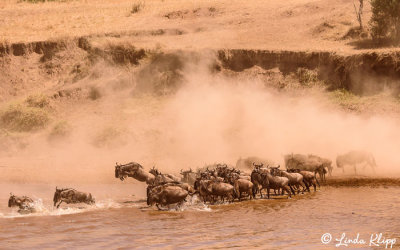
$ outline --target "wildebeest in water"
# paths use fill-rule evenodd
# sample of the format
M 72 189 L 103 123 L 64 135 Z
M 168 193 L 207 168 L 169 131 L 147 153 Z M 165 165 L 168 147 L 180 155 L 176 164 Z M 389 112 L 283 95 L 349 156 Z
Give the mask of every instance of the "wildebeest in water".
M 56 186 L 56 191 L 55 191 L 53 199 L 54 205 L 55 207 L 57 204 L 57 208 L 62 204 L 60 203 L 64 202 L 68 204 L 83 203 L 90 204 L 94 204 L 95 200 L 90 193 L 87 193 L 81 192 L 71 188 L 59 189 Z
M 11 193 L 10 192 L 10 197 L 8 203 L 8 207 L 19 207 L 18 213 L 30 213 L 35 212 L 35 209 L 33 205 L 34 201 L 30 198 L 26 196 L 19 197 L 14 195 Z
M 172 204 L 177 204 L 178 208 L 184 202 L 186 197 L 188 196 L 189 192 L 181 187 L 181 186 L 174 183 L 165 183 L 167 184 L 160 185 L 153 187 L 148 187 L 147 194 L 147 203 L 150 207 L 151 206 L 155 204 L 159 210 L 165 210 L 159 206 L 164 206 L 168 206 Z
M 138 163 L 134 162 L 129 162 L 131 163 L 123 164 L 123 165 L 116 163 L 115 170 L 115 178 L 119 178 L 122 182 L 126 177 L 131 177 L 139 181 L 144 182 L 149 185 L 153 183 L 155 179 L 154 175 L 145 171 L 143 167 Z

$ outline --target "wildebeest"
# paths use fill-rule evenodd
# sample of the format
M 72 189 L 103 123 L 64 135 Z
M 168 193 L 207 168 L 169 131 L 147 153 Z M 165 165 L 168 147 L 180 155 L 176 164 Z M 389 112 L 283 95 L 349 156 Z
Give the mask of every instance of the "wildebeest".
M 11 193 L 10 192 L 10 197 L 8 203 L 8 207 L 19 207 L 18 213 L 28 213 L 35 212 L 35 209 L 33 205 L 34 201 L 30 198 L 26 196 L 19 197 L 14 195 Z
M 298 173 L 302 175 L 303 177 L 303 182 L 305 185 L 307 189 L 307 191 L 310 191 L 309 187 L 312 186 L 314 187 L 314 191 L 316 191 L 316 185 L 320 186 L 320 185 L 317 178 L 316 179 L 316 174 L 313 172 L 297 169 L 288 169 L 287 171 L 290 173 Z
M 119 178 L 122 182 L 126 177 L 131 177 L 139 181 L 144 182 L 149 185 L 149 184 L 153 184 L 155 177 L 154 175 L 145 171 L 141 165 L 135 162 L 131 162 L 126 164 L 121 165 L 117 163 L 116 162 L 115 171 L 115 178 Z
M 151 174 L 155 177 L 154 182 L 155 185 L 157 185 L 161 183 L 176 182 L 180 182 L 180 179 L 177 177 L 171 174 L 162 174 L 159 170 L 154 167 L 148 172 Z
M 191 185 L 194 185 L 194 183 L 196 180 L 196 173 L 192 171 L 192 169 L 188 170 L 185 171 L 181 170 L 180 175 L 181 173 L 182 177 L 181 181 L 187 183 Z
M 228 178 L 229 183 L 234 187 L 235 192 L 238 197 L 239 201 L 241 200 L 243 192 L 244 193 L 246 193 L 250 198 L 250 199 L 254 198 L 255 193 L 254 192 L 253 188 L 254 184 L 249 180 L 241 178 L 238 177 L 240 176 L 236 173 L 232 173 Z
M 82 192 L 76 190 L 71 188 L 59 189 L 56 186 L 56 191 L 55 191 L 53 199 L 54 205 L 55 207 L 57 204 L 57 208 L 60 206 L 62 202 L 64 202 L 68 204 L 82 203 L 91 204 L 95 203 L 95 201 L 91 194 Z
M 265 166 L 272 166 L 276 164 L 273 161 L 266 159 L 258 157 L 252 156 L 245 158 L 239 158 L 236 163 L 236 169 L 245 169 L 252 170 L 253 168 L 253 163 L 254 163 L 258 165 L 262 164 Z
M 253 164 L 255 167 L 252 172 L 251 175 L 251 182 L 254 184 L 253 189 L 254 197 L 255 197 L 257 192 L 260 192 L 261 199 L 263 197 L 262 195 L 262 191 L 263 189 L 267 189 L 269 187 L 269 183 L 268 179 L 266 175 L 263 171 L 262 168 L 263 164 L 257 165 L 254 162 Z M 260 187 L 261 185 L 261 189 Z
M 342 168 L 343 173 L 344 172 L 344 168 L 346 165 L 349 166 L 353 166 L 354 168 L 355 174 L 357 174 L 357 164 L 363 164 L 363 170 L 368 166 L 373 170 L 371 171 L 375 172 L 376 164 L 374 156 L 370 152 L 362 151 L 351 151 L 347 153 L 342 155 L 337 156 L 336 160 L 336 164 L 338 168 Z
M 321 180 L 325 180 L 326 169 L 324 168 L 328 168 L 328 172 L 331 167 L 331 161 L 327 159 L 315 155 L 289 154 L 284 156 L 285 164 L 286 169 L 297 169 L 314 172 L 314 173 L 319 174 Z
M 300 192 L 300 187 L 302 187 L 302 191 L 303 193 L 305 189 L 306 191 L 306 187 L 303 181 L 304 177 L 299 173 L 290 173 L 286 171 L 282 170 L 279 169 L 279 165 L 277 168 L 273 168 L 273 172 L 272 175 L 274 175 L 288 178 L 289 182 L 288 184 L 292 192 L 294 193 L 294 189 L 295 187 L 298 191 L 299 194 Z
M 200 178 L 198 178 L 195 182 L 194 187 L 197 192 L 204 202 L 210 201 L 211 202 L 215 202 L 215 198 L 218 197 L 223 201 L 226 199 L 232 202 L 235 196 L 235 191 L 234 187 L 230 184 L 219 181 L 211 180 L 204 180 Z
M 309 154 L 308 156 L 310 160 L 312 160 L 320 162 L 322 166 L 323 170 L 325 170 L 326 169 L 329 175 L 330 176 L 332 176 L 333 167 L 332 165 L 332 161 L 329 159 L 318 156 L 317 155 Z M 323 171 L 323 181 L 325 181 L 325 173 L 326 171 Z
M 178 185 L 174 185 L 173 183 L 167 183 L 163 185 L 159 185 L 149 189 L 148 192 L 147 203 L 150 207 L 151 206 L 155 204 L 159 210 L 162 210 L 159 205 L 166 206 L 177 203 L 179 207 L 183 202 L 184 202 L 189 193 L 184 189 Z

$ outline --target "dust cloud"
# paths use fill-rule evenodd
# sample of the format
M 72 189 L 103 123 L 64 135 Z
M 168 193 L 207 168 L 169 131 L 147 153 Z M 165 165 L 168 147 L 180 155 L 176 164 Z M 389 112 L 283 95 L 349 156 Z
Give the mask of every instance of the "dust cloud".
M 182 76 L 182 83 L 172 95 L 156 95 L 148 92 L 142 93 L 135 88 L 134 75 L 138 72 L 97 66 L 98 76 L 94 79 L 87 78 L 81 81 L 80 85 L 95 86 L 101 94 L 101 98 L 94 100 L 82 100 L 60 106 L 61 113 L 71 129 L 67 136 L 53 140 L 48 139 L 49 130 L 29 136 L 29 145 L 15 152 L 3 152 L 0 163 L 3 180 L 19 182 L 119 182 L 114 176 L 114 162 L 125 163 L 131 161 L 139 162 L 147 169 L 156 166 L 164 172 L 178 173 L 181 169 L 201 167 L 209 163 L 222 162 L 234 165 L 239 157 L 258 156 L 269 159 L 283 165 L 283 155 L 289 153 L 311 153 L 330 158 L 334 163 L 337 155 L 354 149 L 371 151 L 376 158 L 379 174 L 397 173 L 400 162 L 397 156 L 400 145 L 400 133 L 397 122 L 384 117 L 365 118 L 335 110 L 313 97 L 298 97 L 265 88 L 263 82 L 253 81 L 240 81 L 217 74 L 210 73 L 207 66 L 202 60 L 200 64 L 189 64 L 179 71 Z M 334 174 L 340 172 L 335 169 Z

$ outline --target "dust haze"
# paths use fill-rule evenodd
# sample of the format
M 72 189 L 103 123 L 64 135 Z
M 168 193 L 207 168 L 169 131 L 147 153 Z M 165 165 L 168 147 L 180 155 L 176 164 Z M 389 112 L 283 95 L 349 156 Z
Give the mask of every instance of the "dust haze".
M 256 156 L 267 158 L 283 166 L 283 155 L 289 153 L 311 153 L 330 158 L 334 163 L 337 155 L 352 150 L 367 150 L 374 154 L 378 167 L 377 172 L 381 175 L 398 173 L 399 160 L 397 154 L 400 143 L 400 134 L 397 121 L 383 116 L 366 118 L 334 109 L 318 98 L 292 95 L 265 87 L 264 83 L 256 80 L 240 80 L 209 72 L 208 60 L 202 60 L 195 63 L 187 62 L 181 73 L 183 82 L 173 94 L 158 95 L 135 88 L 137 71 L 118 68 L 100 63 L 92 70 L 96 72 L 96 78 L 84 78 L 78 84 L 97 89 L 102 97 L 95 100 L 78 100 L 70 108 L 62 104 L 58 106 L 63 118 L 68 124 L 70 131 L 66 137 L 49 140 L 49 130 L 29 136 L 26 147 L 16 150 L 6 150 L 1 153 L 2 179 L 17 182 L 33 181 L 50 183 L 57 182 L 120 182 L 114 178 L 114 163 L 138 162 L 148 169 L 155 166 L 164 172 L 178 173 L 181 169 L 201 167 L 207 164 L 222 162 L 234 165 L 239 157 Z M 341 173 L 335 167 L 334 174 Z

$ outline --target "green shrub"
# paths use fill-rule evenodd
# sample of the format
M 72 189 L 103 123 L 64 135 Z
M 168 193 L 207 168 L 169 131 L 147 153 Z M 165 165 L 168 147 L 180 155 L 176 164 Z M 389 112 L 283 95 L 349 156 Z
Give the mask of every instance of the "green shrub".
M 392 39 L 396 41 L 400 41 L 400 0 L 371 0 L 372 17 L 370 21 L 372 37 L 375 39 L 380 38 L 388 38 Z
M 4 110 L 0 113 L 0 125 L 7 129 L 15 131 L 26 132 L 36 130 L 45 127 L 48 123 L 50 119 L 48 114 L 45 109 L 34 107 L 28 107 L 21 104 L 14 104 L 10 105 Z

